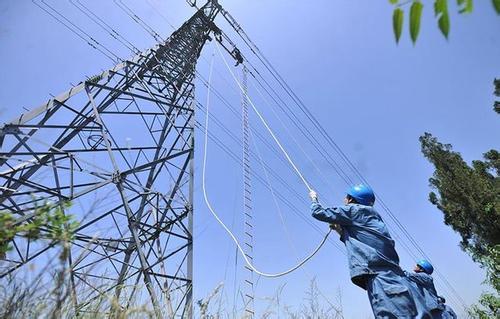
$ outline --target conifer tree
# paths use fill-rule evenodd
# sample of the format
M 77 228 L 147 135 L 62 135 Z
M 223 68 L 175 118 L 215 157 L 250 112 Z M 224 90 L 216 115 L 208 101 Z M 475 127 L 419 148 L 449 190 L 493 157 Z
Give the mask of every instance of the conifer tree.
M 492 149 L 483 154 L 483 160 L 473 160 L 470 166 L 465 162 L 460 153 L 453 150 L 451 145 L 439 142 L 437 138 L 426 132 L 420 139 L 423 154 L 435 167 L 434 175 L 429 179 L 432 190 L 429 195 L 429 199 L 443 214 L 445 224 L 449 226 L 461 236 L 461 248 L 465 251 L 486 270 L 486 282 L 493 288 L 493 292 L 483 293 L 478 303 L 469 309 L 469 315 L 474 318 L 482 319 L 491 318 L 500 318 L 500 176 L 500 155 L 497 150 Z M 500 97 L 500 80 L 494 79 L 495 90 L 494 94 Z M 500 114 L 500 102 L 496 101 L 493 109 Z

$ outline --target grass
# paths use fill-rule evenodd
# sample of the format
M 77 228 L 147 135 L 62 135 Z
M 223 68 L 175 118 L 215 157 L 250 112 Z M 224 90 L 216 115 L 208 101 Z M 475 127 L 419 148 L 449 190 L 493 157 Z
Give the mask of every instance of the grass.
M 51 280 L 46 280 L 48 276 L 38 275 L 34 278 L 29 279 L 25 272 L 18 272 L 14 275 L 3 279 L 0 289 L 0 319 L 29 318 L 68 318 L 99 319 L 110 318 L 117 319 L 140 318 L 156 318 L 151 304 L 146 304 L 125 309 L 121 308 L 113 298 L 100 298 L 85 307 L 85 312 L 75 312 L 70 291 L 70 284 L 67 269 L 60 262 L 61 266 L 54 270 Z M 282 318 L 339 319 L 344 318 L 341 305 L 341 294 L 339 293 L 334 303 L 326 306 L 319 302 L 322 297 L 315 280 L 312 280 L 308 289 L 304 294 L 302 305 L 290 306 L 283 298 L 283 286 L 278 289 L 273 296 L 256 299 L 263 310 L 254 318 Z M 197 301 L 194 308 L 194 318 L 211 319 L 236 318 L 246 318 L 242 310 L 235 314 L 231 311 L 227 311 L 221 306 L 221 302 L 228 305 L 227 300 L 223 300 L 222 293 L 224 284 L 220 283 L 204 298 Z M 79 296 L 84 295 L 85 292 L 78 292 Z M 229 305 L 228 310 L 233 306 Z

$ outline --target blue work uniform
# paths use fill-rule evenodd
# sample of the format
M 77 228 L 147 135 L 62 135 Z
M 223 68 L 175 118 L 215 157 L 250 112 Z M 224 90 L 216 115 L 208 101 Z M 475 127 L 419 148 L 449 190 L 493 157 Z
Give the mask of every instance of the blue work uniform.
M 373 207 L 356 204 L 351 204 L 330 208 L 323 208 L 321 204 L 314 202 L 311 208 L 313 217 L 327 223 L 340 225 L 342 229 L 341 240 L 346 246 L 349 267 L 352 282 L 367 291 L 375 318 L 415 318 L 417 314 L 415 303 L 409 289 L 410 283 L 399 266 L 399 258 L 395 248 L 395 244 L 383 220 Z
M 443 304 L 438 301 L 438 295 L 434 285 L 432 276 L 425 273 L 413 273 L 405 272 L 405 273 L 412 284 L 416 295 L 420 295 L 419 300 L 424 300 L 424 304 L 416 303 L 419 313 L 424 313 L 428 314 L 428 317 L 435 319 L 441 319 L 444 308 Z
M 445 319 L 457 319 L 457 315 L 456 314 L 451 307 L 445 304 L 441 304 L 444 306 L 444 310 L 442 314 L 442 318 Z

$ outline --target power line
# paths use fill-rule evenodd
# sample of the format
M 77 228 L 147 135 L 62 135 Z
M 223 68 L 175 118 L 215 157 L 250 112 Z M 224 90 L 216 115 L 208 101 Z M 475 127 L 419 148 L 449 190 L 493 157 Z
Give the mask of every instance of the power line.
M 229 71 L 240 88 L 243 94 L 248 98 L 249 102 L 253 109 L 260 119 L 278 146 L 279 147 L 290 164 L 294 169 L 302 181 L 309 191 L 313 190 L 310 185 L 296 165 L 294 161 L 293 161 L 288 153 L 278 139 L 273 131 L 265 120 L 260 112 L 252 101 L 244 91 L 241 85 L 230 68 L 219 47 L 217 43 L 216 44 L 217 48 L 221 57 L 225 63 Z
M 128 7 L 126 8 L 130 11 L 129 14 L 138 18 L 139 20 L 140 18 Z M 213 87 L 209 84 L 205 84 L 209 87 L 213 90 Z M 197 100 L 197 105 L 199 105 L 199 103 Z M 155 33 L 156 33 L 153 29 L 152 31 Z M 200 75 L 198 71 L 197 74 L 198 75 Z M 226 131 L 229 132 L 227 129 L 226 127 Z M 226 104 L 229 106 L 230 106 L 230 104 Z M 299 196 L 297 193 L 296 196 Z M 170 22 L 169 24 L 171 25 Z M 178 90 L 177 87 L 176 89 Z M 220 93 L 219 96 L 220 98 Z M 234 134 L 233 137 L 234 139 Z M 122 2 L 121 0 L 120 2 Z M 297 209 L 296 211 L 298 211 Z M 314 225 L 313 223 L 312 225 Z M 118 6 L 118 3 L 117 4 Z M 196 102 L 196 99 L 195 100 Z M 234 108 L 233 109 L 234 111 Z
M 248 36 L 234 18 L 231 17 L 227 11 L 223 10 L 223 15 L 239 36 L 250 49 L 252 53 L 256 56 L 290 97 L 294 102 L 319 131 L 328 143 L 340 156 L 346 163 L 347 165 L 364 183 L 369 184 L 359 171 L 347 156 L 305 105 L 301 99 L 297 96 L 286 82 L 262 53 L 260 50 Z M 423 250 L 413 238 L 406 228 L 397 218 L 389 208 L 383 202 L 382 198 L 377 194 L 382 207 L 413 246 L 419 252 L 426 258 L 430 260 Z M 440 273 L 437 274 L 445 283 L 459 301 L 465 309 L 466 305 L 464 301 L 445 277 Z
M 323 234 L 323 232 L 319 226 L 311 221 L 311 219 L 305 217 L 301 210 L 291 203 L 287 196 L 280 194 L 282 193 L 274 189 L 274 192 L 279 200 L 290 208 L 291 213 L 292 212 L 313 228 L 318 234 Z M 244 165 L 243 164 L 238 156 L 223 142 L 209 131 L 208 134 L 208 138 L 213 142 L 225 153 L 234 161 L 240 166 Z M 264 178 L 253 169 L 251 169 L 252 173 L 252 177 L 258 181 L 265 187 L 269 190 L 266 183 Z M 343 251 L 342 246 L 339 245 L 338 242 L 329 240 L 331 243 L 345 255 L 345 251 Z M 201 132 L 204 133 L 204 125 L 197 121 L 196 125 Z M 283 180 L 279 179 L 278 180 L 282 186 L 286 187 L 288 185 Z M 294 194 L 297 199 L 302 199 L 298 194 Z M 268 172 L 273 176 L 273 172 L 268 169 Z
M 40 0 L 48 9 L 45 8 L 34 0 L 32 0 L 33 3 L 69 30 L 78 37 L 84 41 L 90 46 L 100 52 L 115 63 L 121 61 L 121 58 L 115 54 L 110 50 L 96 40 L 89 34 L 68 19 L 62 14 L 43 0 Z
M 313 252 L 296 265 L 284 271 L 277 273 L 265 273 L 256 268 L 249 259 L 236 237 L 220 218 L 213 208 L 208 198 L 206 187 L 206 168 L 207 158 L 208 136 L 210 93 L 210 89 L 208 89 L 207 98 L 205 124 L 203 163 L 202 176 L 202 186 L 205 203 L 214 217 L 230 236 L 236 245 L 247 265 L 249 267 L 256 273 L 262 276 L 272 278 L 284 276 L 298 269 L 308 261 L 313 258 L 326 242 L 331 231 L 328 232 L 320 243 Z M 209 84 L 210 84 L 213 66 L 213 59 L 210 67 Z M 293 166 L 293 163 L 290 159 L 290 162 Z M 251 100 L 248 101 L 252 104 Z M 279 144 L 278 140 L 275 141 Z M 277 138 L 273 135 L 275 139 Z
M 79 0 L 69 0 L 70 3 L 91 20 L 105 31 L 113 38 L 119 42 L 124 46 L 131 51 L 136 54 L 140 54 L 142 52 L 125 38 L 105 21 L 102 19 L 84 4 Z
M 114 3 L 126 14 L 157 41 L 160 42 L 164 42 L 164 39 L 150 26 L 141 18 L 129 7 L 121 0 L 113 0 Z

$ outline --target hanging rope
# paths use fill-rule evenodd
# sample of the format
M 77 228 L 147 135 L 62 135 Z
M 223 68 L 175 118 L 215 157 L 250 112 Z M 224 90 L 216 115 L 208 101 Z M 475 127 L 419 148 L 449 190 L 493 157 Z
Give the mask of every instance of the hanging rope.
M 295 266 L 285 271 L 277 273 L 266 273 L 259 270 L 253 265 L 247 257 L 242 247 L 236 237 L 220 218 L 213 208 L 208 198 L 206 187 L 206 169 L 207 157 L 208 135 L 209 116 L 210 96 L 210 85 L 207 90 L 206 109 L 204 139 L 204 152 L 202 170 L 202 186 L 205 203 L 214 217 L 225 230 L 233 240 L 246 263 L 254 272 L 264 277 L 273 278 L 284 276 L 298 269 L 318 253 L 327 240 L 331 232 L 331 229 L 329 230 L 320 243 L 314 250 L 314 251 Z M 307 187 L 310 189 L 307 183 L 291 160 L 288 155 L 279 142 L 266 123 L 266 126 L 282 150 L 303 180 Z M 209 78 L 208 80 L 211 84 L 214 54 L 212 54 L 212 59 L 210 65 Z M 262 117 L 261 119 L 265 124 L 265 121 Z M 253 104 L 249 98 L 250 103 Z
M 246 92 L 245 93 L 241 84 L 238 80 L 234 73 L 231 69 L 220 49 L 220 47 L 217 42 L 215 42 L 219 53 L 227 68 L 240 89 L 242 93 L 248 100 L 253 109 L 256 113 L 265 127 L 273 138 L 276 143 L 283 153 L 288 161 L 294 169 L 305 185 L 309 191 L 312 191 L 312 188 L 299 170 L 287 152 L 279 141 L 276 136 L 255 105 L 251 99 Z

